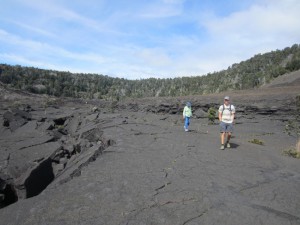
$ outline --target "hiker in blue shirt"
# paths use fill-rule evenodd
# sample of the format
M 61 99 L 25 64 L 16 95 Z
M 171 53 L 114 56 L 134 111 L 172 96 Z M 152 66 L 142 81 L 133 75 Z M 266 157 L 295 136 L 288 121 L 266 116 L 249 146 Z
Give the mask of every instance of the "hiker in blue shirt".
M 184 108 L 183 113 L 184 125 L 184 129 L 186 132 L 189 131 L 188 128 L 190 124 L 190 118 L 192 115 L 191 103 L 189 102 L 187 102 L 185 107 Z

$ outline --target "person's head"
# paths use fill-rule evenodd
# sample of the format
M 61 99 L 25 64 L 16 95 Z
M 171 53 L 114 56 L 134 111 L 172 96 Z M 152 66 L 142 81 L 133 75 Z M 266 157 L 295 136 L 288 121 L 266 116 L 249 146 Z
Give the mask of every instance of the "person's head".
M 191 102 L 187 102 L 186 105 L 186 106 L 191 107 Z
M 229 96 L 225 96 L 224 98 L 224 102 L 225 104 L 229 104 L 230 99 Z

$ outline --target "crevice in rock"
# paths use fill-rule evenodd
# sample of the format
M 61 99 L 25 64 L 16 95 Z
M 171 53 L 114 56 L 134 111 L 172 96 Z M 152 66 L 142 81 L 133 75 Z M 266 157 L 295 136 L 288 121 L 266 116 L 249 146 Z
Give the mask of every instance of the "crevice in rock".
M 198 215 L 194 217 L 189 219 L 182 224 L 185 225 L 192 221 L 201 217 L 207 213 L 209 211 L 207 210 Z
M 53 119 L 54 125 L 51 131 L 47 129 L 49 133 L 40 142 L 39 139 L 34 139 L 25 146 L 21 142 L 19 150 L 31 147 L 38 147 L 42 144 L 59 141 L 51 150 L 51 156 L 39 155 L 33 158 L 29 168 L 23 171 L 22 175 L 15 177 L 9 177 L 5 173 L 0 180 L 0 209 L 14 203 L 21 199 L 31 198 L 38 195 L 46 189 L 50 184 L 54 182 L 54 185 L 65 183 L 72 179 L 81 175 L 82 169 L 98 158 L 106 148 L 116 143 L 114 140 L 103 138 L 103 130 L 97 127 L 87 128 L 77 136 L 67 136 L 68 132 L 64 128 L 66 122 L 66 118 L 62 117 L 54 120 Z M 10 160 L 10 152 L 6 158 L 6 165 L 8 165 Z
M 24 184 L 26 189 L 26 198 L 34 197 L 35 196 L 39 194 L 53 181 L 55 177 L 53 171 L 52 164 L 52 160 L 49 158 L 38 165 L 36 169 L 34 169 L 26 180 Z
M 9 184 L 5 184 L 5 188 L 2 190 L 0 190 L 0 209 L 5 207 L 18 201 L 18 199 L 14 186 Z
M 77 177 L 81 175 L 81 172 L 82 168 L 86 167 L 89 163 L 95 161 L 99 156 L 100 155 L 101 155 L 104 149 L 105 148 L 100 148 L 96 151 L 95 151 L 93 155 L 85 162 L 78 167 L 70 176 L 71 179 L 75 177 Z
M 158 191 L 164 188 L 168 185 L 172 183 L 171 182 L 167 182 L 167 183 L 155 189 L 155 191 Z
M 65 183 L 71 180 L 76 177 L 79 177 L 81 174 L 82 169 L 87 166 L 92 162 L 96 160 L 103 152 L 105 149 L 106 148 L 116 143 L 115 142 L 115 141 L 110 139 L 104 142 L 107 142 L 103 145 L 102 145 L 96 150 L 94 152 L 86 161 L 78 166 L 68 177 L 64 179 L 59 182 L 61 184 Z
M 60 126 L 64 125 L 65 122 L 67 118 L 58 118 L 53 120 L 55 124 L 55 125 Z
M 58 140 L 54 137 L 50 138 L 51 139 L 44 141 L 46 142 L 41 143 L 33 144 L 18 148 L 20 149 L 18 150 L 23 150 L 24 149 L 33 147 L 43 145 L 43 144 L 57 141 Z

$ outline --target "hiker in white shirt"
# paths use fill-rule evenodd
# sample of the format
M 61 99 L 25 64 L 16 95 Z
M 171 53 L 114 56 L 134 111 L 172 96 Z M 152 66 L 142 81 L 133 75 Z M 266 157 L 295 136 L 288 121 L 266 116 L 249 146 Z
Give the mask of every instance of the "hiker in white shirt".
M 223 150 L 225 149 L 225 137 L 227 133 L 226 147 L 229 148 L 231 147 L 229 142 L 233 131 L 233 124 L 235 116 L 235 108 L 234 106 L 230 104 L 230 100 L 229 96 L 225 96 L 224 99 L 224 104 L 220 106 L 218 112 L 219 112 L 220 130 L 221 136 L 220 134 L 221 140 L 221 145 L 220 149 Z

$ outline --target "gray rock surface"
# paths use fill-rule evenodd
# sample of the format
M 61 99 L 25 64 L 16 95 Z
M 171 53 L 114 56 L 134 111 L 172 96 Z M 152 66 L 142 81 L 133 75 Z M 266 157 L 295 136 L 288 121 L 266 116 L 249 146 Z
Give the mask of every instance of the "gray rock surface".
M 224 94 L 174 99 L 156 99 L 123 101 L 115 105 L 112 111 L 110 103 L 79 104 L 70 100 L 60 100 L 56 106 L 41 107 L 42 99 L 31 105 L 30 110 L 21 107 L 17 109 L 26 112 L 25 123 L 12 129 L 6 124 L 1 124 L 0 181 L 0 224 L 11 225 L 21 224 L 70 225 L 100 224 L 107 225 L 166 224 L 177 225 L 208 224 L 269 224 L 275 225 L 288 224 L 293 225 L 300 224 L 300 165 L 299 160 L 282 155 L 282 151 L 290 148 L 296 144 L 297 137 L 288 135 L 285 131 L 287 121 L 295 116 L 295 108 L 293 103 L 298 92 L 291 89 L 282 96 L 275 90 L 266 89 L 255 91 L 247 98 L 246 93 L 230 93 L 237 110 L 237 118 L 230 148 L 219 151 L 219 124 L 208 125 L 208 119 L 203 117 L 209 107 L 218 107 Z M 186 100 L 192 101 L 196 116 L 191 119 L 190 132 L 184 132 L 181 113 Z M 0 110 L 1 117 L 12 111 L 7 100 L 3 101 Z M 259 140 L 264 144 L 260 145 L 251 143 L 254 138 Z M 101 108 L 100 112 L 94 112 L 93 107 Z M 274 96 L 278 97 L 275 102 Z
M 74 177 L 80 175 L 81 169 L 100 155 L 104 149 L 112 143 L 103 136 L 103 131 L 101 131 L 97 125 L 97 116 L 94 114 L 90 114 L 88 109 L 78 110 L 74 111 L 68 107 L 57 107 L 40 110 L 37 105 L 31 107 L 13 106 L 1 109 L 1 115 L 3 119 L 1 126 L 1 133 L 0 142 L 1 146 L 0 169 L 1 182 L 0 189 L 0 208 L 10 205 L 16 201 L 33 197 L 39 194 L 51 183 L 56 183 L 60 180 L 68 181 Z M 24 103 L 28 102 L 23 99 Z

